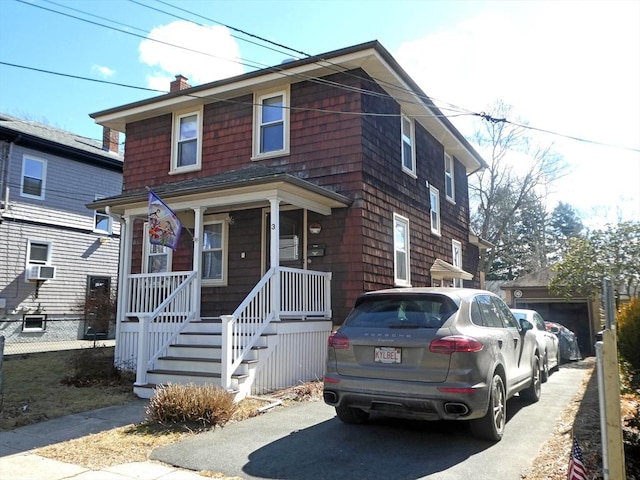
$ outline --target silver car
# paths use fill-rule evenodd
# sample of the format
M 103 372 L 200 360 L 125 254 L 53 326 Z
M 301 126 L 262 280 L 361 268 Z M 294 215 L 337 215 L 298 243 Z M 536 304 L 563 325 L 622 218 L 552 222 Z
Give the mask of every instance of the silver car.
M 555 334 L 547 330 L 544 319 L 537 311 L 528 309 L 510 309 L 519 322 L 527 321 L 533 325 L 533 331 L 536 337 L 540 354 L 541 382 L 546 382 L 550 374 L 558 370 L 560 363 L 560 356 L 559 339 Z
M 372 411 L 387 416 L 425 420 L 468 420 L 475 436 L 492 441 L 499 441 L 503 435 L 506 419 L 506 401 L 517 393 L 528 402 L 539 401 L 541 391 L 539 353 L 531 325 L 524 328 L 516 321 L 507 305 L 497 296 L 487 291 L 459 288 L 399 288 L 366 293 L 357 298 L 353 309 L 340 327 L 329 337 L 327 370 L 324 380 L 324 402 L 335 407 L 337 416 L 345 423 L 365 423 Z

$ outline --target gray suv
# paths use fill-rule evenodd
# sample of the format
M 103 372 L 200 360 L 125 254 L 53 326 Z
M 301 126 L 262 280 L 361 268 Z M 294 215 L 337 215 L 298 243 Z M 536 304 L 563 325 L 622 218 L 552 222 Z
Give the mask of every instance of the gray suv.
M 329 337 L 327 370 L 324 380 L 324 401 L 335 408 L 337 416 L 345 423 L 365 423 L 372 411 L 387 416 L 425 420 L 469 420 L 474 436 L 498 442 L 503 436 L 506 418 L 506 401 L 517 393 L 528 402 L 538 402 L 541 393 L 540 356 L 531 323 L 518 323 L 505 303 L 497 296 L 487 291 L 461 288 L 398 288 L 365 293 L 358 298 L 353 309 L 340 327 Z

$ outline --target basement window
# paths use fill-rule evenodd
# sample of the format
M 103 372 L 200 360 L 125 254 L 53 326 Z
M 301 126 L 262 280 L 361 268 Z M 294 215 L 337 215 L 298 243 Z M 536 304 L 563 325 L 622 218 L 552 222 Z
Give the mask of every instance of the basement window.
M 23 316 L 22 332 L 41 332 L 45 331 L 46 327 L 46 315 L 42 314 L 29 314 Z

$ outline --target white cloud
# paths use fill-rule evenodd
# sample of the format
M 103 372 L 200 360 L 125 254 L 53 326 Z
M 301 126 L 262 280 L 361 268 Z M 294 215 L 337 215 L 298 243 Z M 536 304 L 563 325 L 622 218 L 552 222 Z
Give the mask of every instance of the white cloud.
M 108 67 L 95 64 L 92 67 L 92 71 L 93 71 L 99 74 L 103 77 L 105 78 L 109 78 L 115 75 L 116 72 Z
M 141 42 L 139 47 L 140 61 L 152 67 L 156 67 L 158 71 L 147 77 L 149 87 L 168 91 L 169 86 L 168 82 L 174 79 L 176 75 L 180 74 L 188 78 L 191 85 L 197 85 L 243 73 L 243 68 L 239 61 L 240 55 L 238 46 L 226 27 L 218 26 L 205 27 L 181 20 L 155 28 L 150 32 L 149 37 Z M 159 88 L 160 82 L 166 82 Z
M 440 31 L 401 45 L 394 56 L 429 96 L 441 107 L 443 101 L 477 112 L 483 111 L 498 98 L 513 106 L 515 113 L 528 121 L 531 126 L 590 140 L 640 149 L 640 2 L 522 2 L 519 10 L 511 14 L 486 12 Z M 553 143 L 572 168 L 572 173 L 557 184 L 552 197 L 577 206 L 585 215 L 602 216 L 602 212 L 623 211 L 622 218 L 640 218 L 640 153 L 570 140 L 558 136 L 539 134 L 540 142 Z M 471 133 L 469 121 L 451 118 L 452 122 L 467 136 Z

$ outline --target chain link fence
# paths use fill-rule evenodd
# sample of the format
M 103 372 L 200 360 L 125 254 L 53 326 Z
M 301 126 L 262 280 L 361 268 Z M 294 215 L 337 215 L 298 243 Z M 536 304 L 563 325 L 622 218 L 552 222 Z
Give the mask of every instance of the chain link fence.
M 0 320 L 0 335 L 4 340 L 4 355 L 17 355 L 41 352 L 108 346 L 113 346 L 115 342 L 115 326 L 113 322 L 107 326 L 97 329 L 91 319 L 78 318 L 72 319 L 49 319 L 44 315 L 25 315 L 22 319 L 12 320 Z

